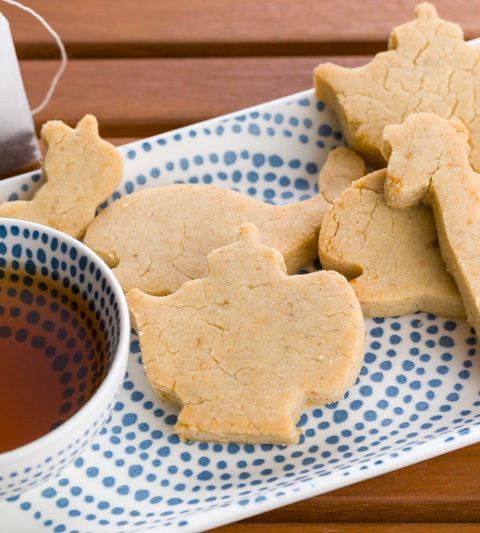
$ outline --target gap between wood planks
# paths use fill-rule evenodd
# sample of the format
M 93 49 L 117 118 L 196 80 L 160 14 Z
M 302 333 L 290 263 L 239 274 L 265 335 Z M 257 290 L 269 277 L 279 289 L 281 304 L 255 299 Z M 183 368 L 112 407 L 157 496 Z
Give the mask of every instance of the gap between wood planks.
M 70 59 L 155 58 L 190 58 L 213 57 L 221 58 L 238 57 L 280 57 L 334 55 L 370 55 L 385 50 L 388 44 L 385 40 L 370 41 L 286 42 L 267 43 L 263 42 L 231 42 L 217 43 L 187 42 L 183 43 L 159 42 L 148 43 L 138 42 L 128 42 L 106 43 L 101 42 L 81 43 L 69 42 L 65 43 L 67 54 Z M 18 58 L 24 60 L 55 59 L 59 57 L 58 48 L 52 43 L 47 42 L 31 43 L 20 43 L 15 44 Z

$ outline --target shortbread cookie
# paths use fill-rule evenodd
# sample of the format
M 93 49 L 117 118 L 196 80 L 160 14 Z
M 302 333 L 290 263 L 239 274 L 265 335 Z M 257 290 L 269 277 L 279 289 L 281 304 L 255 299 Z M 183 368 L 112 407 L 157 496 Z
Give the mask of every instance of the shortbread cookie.
M 123 164 L 121 156 L 114 146 L 99 137 L 97 119 L 91 115 L 86 115 L 73 129 L 60 121 L 49 121 L 42 127 L 42 139 L 47 149 L 43 167 L 46 183 L 41 186 L 30 201 L 12 201 L 0 205 L 0 217 L 16 218 L 35 222 L 55 228 L 76 238 L 81 238 L 94 217 L 97 206 L 107 199 L 115 189 L 121 180 L 123 172 Z
M 288 276 L 283 258 L 278 251 L 259 243 L 256 227 L 245 223 L 239 230 L 238 241 L 209 253 L 209 277 L 188 282 L 176 293 L 165 297 L 154 297 L 136 289 L 128 292 L 127 299 L 139 335 L 144 367 L 151 386 L 160 396 L 176 403 L 182 408 L 175 428 L 180 438 L 224 442 L 290 444 L 298 441 L 299 433 L 296 423 L 305 406 L 328 403 L 340 399 L 354 383 L 362 364 L 365 338 L 364 324 L 359 303 L 346 279 L 336 272 L 320 271 L 304 275 Z
M 232 190 L 211 185 L 168 185 L 132 194 L 116 201 L 99 215 L 88 229 L 83 242 L 100 255 L 113 270 L 125 292 L 133 288 L 139 288 L 150 294 L 163 295 L 174 292 L 187 280 L 204 277 L 207 273 L 207 256 L 209 252 L 234 241 L 236 229 L 244 222 L 252 222 L 259 228 L 262 242 L 279 250 L 283 254 L 289 273 L 294 273 L 317 258 L 318 231 L 324 215 L 330 204 L 324 195 L 331 197 L 330 188 L 337 190 L 339 180 L 343 187 L 364 173 L 364 164 L 360 157 L 345 148 L 339 148 L 330 155 L 319 179 L 322 193 L 312 199 L 293 204 L 276 206 L 255 200 Z M 342 172 L 338 172 L 333 168 L 341 164 Z
M 420 310 L 443 316 L 465 318 L 465 312 L 457 287 L 445 268 L 439 252 L 434 221 L 430 210 L 422 205 L 402 211 L 393 209 L 386 204 L 383 192 L 386 172 L 383 168 L 358 180 L 337 198 L 323 220 L 319 238 L 319 257 L 324 268 L 336 270 L 348 278 L 360 302 L 365 317 L 386 317 L 406 314 Z
M 363 155 L 367 162 L 378 168 L 386 165 L 381 153 L 382 135 L 385 125 L 402 123 L 411 112 L 433 112 L 445 118 L 457 118 L 467 124 L 470 134 L 470 160 L 473 167 L 480 172 L 480 92 L 476 89 L 480 83 L 480 50 L 465 43 L 461 29 L 458 25 L 440 20 L 434 7 L 426 2 L 416 6 L 415 20 L 394 29 L 389 40 L 389 51 L 380 53 L 367 65 L 356 68 L 345 68 L 329 63 L 319 65 L 315 70 L 315 84 L 317 96 L 324 101 L 337 115 L 349 145 Z
M 355 152 L 345 147 L 337 147 L 329 152 L 327 159 L 319 174 L 318 185 L 320 195 L 330 204 L 346 189 L 356 180 L 365 174 L 365 164 L 362 158 L 358 156 Z
M 421 200 L 432 208 L 438 235 L 440 250 L 448 270 L 456 282 L 463 300 L 468 320 L 480 335 L 480 177 L 471 167 L 468 158 L 468 129 L 459 121 L 448 121 L 432 114 L 413 114 L 401 126 L 390 126 L 385 129 L 384 155 L 389 162 L 385 184 L 385 199 L 394 208 L 404 209 L 417 205 Z

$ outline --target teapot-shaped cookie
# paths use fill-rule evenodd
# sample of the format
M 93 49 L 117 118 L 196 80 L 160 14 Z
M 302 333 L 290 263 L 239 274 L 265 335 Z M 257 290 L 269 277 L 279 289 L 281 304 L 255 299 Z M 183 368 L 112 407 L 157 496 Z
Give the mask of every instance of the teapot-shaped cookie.
M 352 151 L 340 147 L 331 152 L 320 174 L 318 196 L 298 203 L 277 206 L 264 203 L 229 189 L 210 185 L 179 184 L 162 186 L 129 195 L 115 202 L 98 215 L 86 232 L 84 243 L 104 259 L 113 270 L 125 292 L 133 288 L 139 288 L 150 294 L 163 295 L 177 291 L 185 281 L 203 277 L 207 274 L 207 256 L 211 251 L 234 241 L 236 229 L 244 222 L 254 223 L 259 229 L 261 242 L 279 250 L 284 257 L 289 272 L 294 273 L 317 258 L 318 231 L 325 213 L 334 197 L 355 179 L 363 175 L 365 167 L 362 159 Z

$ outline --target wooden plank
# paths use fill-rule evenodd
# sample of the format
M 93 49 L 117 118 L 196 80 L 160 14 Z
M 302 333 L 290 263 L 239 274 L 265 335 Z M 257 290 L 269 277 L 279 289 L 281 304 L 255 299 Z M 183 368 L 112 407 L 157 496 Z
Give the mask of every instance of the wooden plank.
M 35 116 L 37 127 L 48 119 L 60 119 L 72 125 L 87 112 L 95 114 L 100 120 L 102 136 L 143 137 L 233 111 L 312 87 L 312 70 L 320 61 L 331 60 L 352 66 L 367 61 L 366 57 L 308 57 L 304 58 L 235 58 L 111 60 L 79 60 L 71 61 L 48 107 Z M 21 61 L 22 74 L 32 107 L 41 101 L 56 67 L 56 61 L 28 61 Z
M 340 522 L 350 523 L 357 522 L 446 522 L 480 522 L 480 492 L 479 488 L 480 470 L 480 443 L 436 458 L 322 495 L 299 502 L 247 519 L 247 522 L 263 523 L 302 522 L 309 523 Z
M 133 57 L 188 56 L 291 55 L 368 54 L 383 49 L 392 27 L 413 18 L 413 9 L 418 0 L 398 0 L 387 2 L 380 0 L 347 1 L 327 0 L 306 0 L 293 2 L 289 0 L 145 0 L 140 3 L 127 0 L 86 0 L 78 1 L 52 0 L 29 0 L 28 5 L 44 16 L 63 38 L 71 57 Z M 1 9 L 11 22 L 19 54 L 24 58 L 55 57 L 57 53 L 51 38 L 33 18 L 13 7 L 1 5 Z M 436 0 L 435 4 L 443 17 L 461 24 L 468 38 L 480 36 L 480 0 Z
M 299 524 L 295 523 L 275 524 L 238 523 L 210 530 L 210 533 L 308 533 L 476 533 L 480 532 L 480 525 L 460 523 L 444 524 L 433 523 L 427 524 L 407 524 L 403 523 L 399 524 L 390 523 L 374 524 L 360 524 L 356 523 L 348 524 L 337 524 L 333 523 L 323 524 Z

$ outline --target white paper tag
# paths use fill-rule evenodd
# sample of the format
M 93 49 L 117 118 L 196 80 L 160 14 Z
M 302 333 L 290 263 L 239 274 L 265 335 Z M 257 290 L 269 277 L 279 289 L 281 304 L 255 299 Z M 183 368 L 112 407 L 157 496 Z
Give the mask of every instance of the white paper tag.
M 41 155 L 36 137 L 32 116 L 23 84 L 8 21 L 4 16 L 0 14 L 0 157 L 0 175 L 8 173 L 37 161 Z
M 8 4 L 16 7 L 30 14 L 41 23 L 44 27 L 52 36 L 55 40 L 60 52 L 61 62 L 57 72 L 52 79 L 48 90 L 42 102 L 33 109 L 32 110 L 32 115 L 34 115 L 43 109 L 49 103 L 57 84 L 66 67 L 68 60 L 65 48 L 58 34 L 53 29 L 45 19 L 32 9 L 15 0 L 0 0 Z

